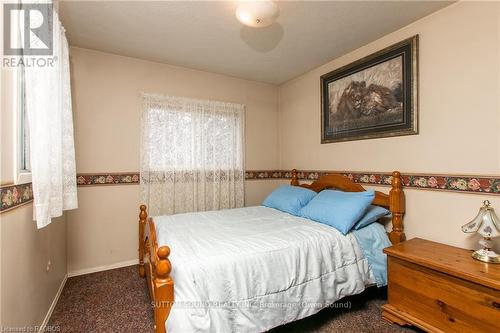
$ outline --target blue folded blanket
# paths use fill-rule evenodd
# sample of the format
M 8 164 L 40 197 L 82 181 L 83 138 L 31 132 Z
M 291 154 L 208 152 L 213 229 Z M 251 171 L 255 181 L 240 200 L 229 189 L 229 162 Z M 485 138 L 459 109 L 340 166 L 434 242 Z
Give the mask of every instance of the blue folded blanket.
M 377 286 L 380 287 L 387 285 L 387 260 L 386 255 L 383 251 L 383 249 L 392 245 L 386 233 L 384 226 L 379 223 L 373 223 L 358 230 L 352 230 L 353 233 L 361 247 L 364 254 L 368 261 L 369 265 L 373 272 L 376 280 Z

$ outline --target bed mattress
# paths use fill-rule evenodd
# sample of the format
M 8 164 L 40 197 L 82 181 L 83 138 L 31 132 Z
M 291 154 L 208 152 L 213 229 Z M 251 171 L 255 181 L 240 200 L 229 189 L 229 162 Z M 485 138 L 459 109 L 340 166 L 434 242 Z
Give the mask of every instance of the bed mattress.
M 160 216 L 154 218 L 159 246 L 168 245 L 171 249 L 170 259 L 173 268 L 171 274 L 174 281 L 175 301 L 165 327 L 169 333 L 184 332 L 262 332 L 283 324 L 309 316 L 345 296 L 361 293 L 368 285 L 375 284 L 374 274 L 355 237 L 351 233 L 345 236 L 332 227 L 265 207 L 260 206 L 227 210 Z

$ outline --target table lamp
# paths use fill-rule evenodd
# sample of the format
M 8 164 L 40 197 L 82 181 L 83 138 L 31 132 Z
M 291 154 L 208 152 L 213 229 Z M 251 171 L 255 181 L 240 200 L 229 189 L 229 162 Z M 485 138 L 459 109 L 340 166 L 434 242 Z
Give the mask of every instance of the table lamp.
M 485 200 L 476 217 L 470 222 L 462 226 L 462 231 L 465 233 L 478 233 L 484 238 L 479 241 L 479 243 L 483 248 L 473 252 L 472 257 L 478 260 L 489 263 L 500 263 L 500 255 L 494 252 L 492 249 L 493 244 L 491 239 L 500 236 L 500 220 L 495 213 L 488 200 Z

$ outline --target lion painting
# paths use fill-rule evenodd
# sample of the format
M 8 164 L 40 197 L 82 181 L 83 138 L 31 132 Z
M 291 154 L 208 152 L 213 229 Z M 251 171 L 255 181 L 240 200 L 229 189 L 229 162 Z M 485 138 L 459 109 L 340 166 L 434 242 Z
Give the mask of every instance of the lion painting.
M 366 88 L 366 81 L 352 81 L 345 89 L 342 94 L 336 110 L 335 119 L 340 120 L 356 119 L 365 116 L 371 116 L 390 111 L 396 111 L 400 110 L 402 106 L 402 102 L 400 99 L 401 94 L 398 92 L 401 88 L 401 84 L 398 84 L 393 90 L 377 84 L 371 84 Z
M 321 108 L 322 113 L 321 142 L 325 143 L 412 134 L 418 134 L 417 119 L 417 65 L 416 52 L 418 35 L 408 39 L 349 64 L 340 67 L 321 76 Z

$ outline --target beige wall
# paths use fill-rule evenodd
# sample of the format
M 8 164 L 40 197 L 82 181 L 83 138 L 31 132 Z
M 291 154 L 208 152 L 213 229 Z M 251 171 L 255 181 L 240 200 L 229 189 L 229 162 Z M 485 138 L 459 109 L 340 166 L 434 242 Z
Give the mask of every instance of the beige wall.
M 66 223 L 64 217 L 56 219 L 48 226 L 40 230 L 36 229 L 36 224 L 33 220 L 33 207 L 31 203 L 4 213 L 0 214 L 0 287 L 1 292 L 0 313 L 0 327 L 11 327 L 40 326 L 44 319 L 66 275 L 67 266 L 66 255 Z M 1 108 L 1 173 L 0 184 L 12 184 L 14 180 L 13 159 L 14 150 L 13 131 L 14 104 L 12 92 L 12 71 L 1 68 L 2 89 Z M 48 261 L 51 261 L 50 270 L 46 270 Z
M 14 183 L 13 157 L 14 159 L 13 152 L 14 148 L 12 145 L 13 131 L 13 112 L 11 111 L 13 107 L 13 99 L 8 97 L 14 94 L 12 81 L 13 79 L 13 71 L 9 69 L 1 69 L 1 95 L 0 132 L 0 143 L 2 148 L 0 158 L 0 185 L 9 184 Z M 12 147 L 9 148 L 9 142 Z
M 278 136 L 278 86 L 250 81 L 199 71 L 79 48 L 71 48 L 71 55 L 77 173 L 139 171 L 139 147 L 141 106 L 140 92 L 149 92 L 246 104 L 246 169 L 276 169 L 279 165 Z M 123 185 L 120 186 L 79 188 L 79 209 L 69 213 L 68 246 L 70 273 L 137 259 L 137 220 L 139 199 L 139 185 Z M 274 183 L 263 181 L 251 181 L 246 184 L 246 205 L 260 203 Z
M 280 88 L 280 151 L 281 167 L 287 169 L 292 168 L 322 170 L 391 171 L 460 174 L 500 174 L 500 105 L 499 101 L 500 81 L 500 3 L 460 2 L 435 13 L 284 84 Z M 320 76 L 328 72 L 416 34 L 420 36 L 419 54 L 420 90 L 419 106 L 420 134 L 413 136 L 324 144 L 320 144 Z M 407 200 L 406 231 L 409 237 L 422 237 L 460 246 L 471 247 L 475 246 L 471 239 L 462 234 L 459 227 L 475 215 L 483 199 L 493 200 L 496 209 L 500 212 L 500 200 L 489 196 L 435 192 L 419 190 L 406 190 Z
M 36 224 L 32 219 L 33 215 L 33 207 L 31 203 L 27 205 L 1 215 L 1 228 L 2 242 L 1 257 L 2 273 L 1 277 L 2 291 L 1 305 L 2 313 L 2 320 L 0 327 L 9 327 L 40 326 L 44 319 L 66 275 L 67 268 L 66 245 L 66 224 L 65 217 L 54 219 L 50 225 L 37 231 Z M 47 272 L 47 264 L 50 260 L 50 268 Z

